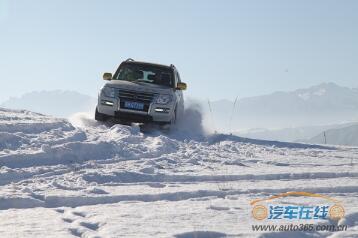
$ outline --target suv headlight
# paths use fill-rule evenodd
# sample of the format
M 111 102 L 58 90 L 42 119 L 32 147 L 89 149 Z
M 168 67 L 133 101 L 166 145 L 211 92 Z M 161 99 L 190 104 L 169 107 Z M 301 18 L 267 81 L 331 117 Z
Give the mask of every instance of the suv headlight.
M 107 97 L 114 98 L 115 96 L 115 88 L 113 88 L 105 86 L 106 87 L 103 87 L 102 91 L 103 95 L 105 95 Z
M 170 101 L 171 103 L 172 97 L 173 96 L 166 94 L 162 94 L 158 96 L 157 97 L 155 101 L 158 104 L 168 104 Z

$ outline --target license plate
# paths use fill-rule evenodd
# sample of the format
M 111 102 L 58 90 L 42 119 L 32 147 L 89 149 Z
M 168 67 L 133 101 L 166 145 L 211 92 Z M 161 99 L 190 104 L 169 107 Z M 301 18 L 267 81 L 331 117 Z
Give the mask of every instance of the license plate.
M 124 103 L 124 107 L 128 109 L 143 110 L 144 108 L 144 104 L 142 103 L 135 102 L 125 101 Z

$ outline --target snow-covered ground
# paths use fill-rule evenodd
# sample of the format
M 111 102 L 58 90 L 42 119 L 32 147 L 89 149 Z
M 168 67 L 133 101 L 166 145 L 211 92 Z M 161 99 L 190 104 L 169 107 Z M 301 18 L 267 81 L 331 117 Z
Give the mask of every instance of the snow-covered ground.
M 204 135 L 200 128 L 200 120 L 193 112 L 183 128 L 167 134 L 154 131 L 143 134 L 138 126 L 102 125 L 83 115 L 76 115 L 71 122 L 26 111 L 0 110 L 0 237 L 198 237 L 278 237 L 312 237 L 358 237 L 358 147 L 321 146 L 247 139 L 228 135 Z M 288 191 L 303 191 L 327 195 L 343 202 L 347 215 L 338 224 L 349 224 L 349 229 L 344 232 L 296 233 L 266 233 L 252 232 L 251 225 L 256 223 L 251 216 L 250 200 Z

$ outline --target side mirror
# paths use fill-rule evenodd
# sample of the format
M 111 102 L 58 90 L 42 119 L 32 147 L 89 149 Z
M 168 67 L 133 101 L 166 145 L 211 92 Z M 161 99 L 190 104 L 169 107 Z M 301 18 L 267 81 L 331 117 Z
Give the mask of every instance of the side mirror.
M 103 76 L 103 80 L 111 80 L 112 78 L 112 73 L 104 73 Z
M 179 84 L 178 82 L 176 89 L 181 90 L 186 90 L 187 88 L 187 84 L 182 82 L 180 82 Z

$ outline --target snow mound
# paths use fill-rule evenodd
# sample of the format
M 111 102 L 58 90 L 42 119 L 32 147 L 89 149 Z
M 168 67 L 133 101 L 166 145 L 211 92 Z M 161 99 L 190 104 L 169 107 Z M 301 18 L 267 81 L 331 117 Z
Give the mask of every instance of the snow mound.
M 111 158 L 132 159 L 137 159 L 145 157 L 156 157 L 173 151 L 178 145 L 174 140 L 162 135 L 158 135 L 154 137 L 148 137 L 140 132 L 139 126 L 132 126 L 115 125 L 108 127 L 97 122 L 90 118 L 88 114 L 76 114 L 70 119 L 77 127 L 72 126 L 72 124 L 66 120 L 49 117 L 39 114 L 31 114 L 21 111 L 12 111 L 9 115 L 6 110 L 2 110 L 0 116 L 2 119 L 0 122 L 0 132 L 2 136 L 0 142 L 0 148 L 7 149 L 0 154 L 0 165 L 12 168 L 20 168 L 36 166 L 79 163 L 91 160 L 103 160 Z M 14 134 L 9 134 L 9 131 L 14 132 Z M 28 119 L 25 124 L 24 119 Z

